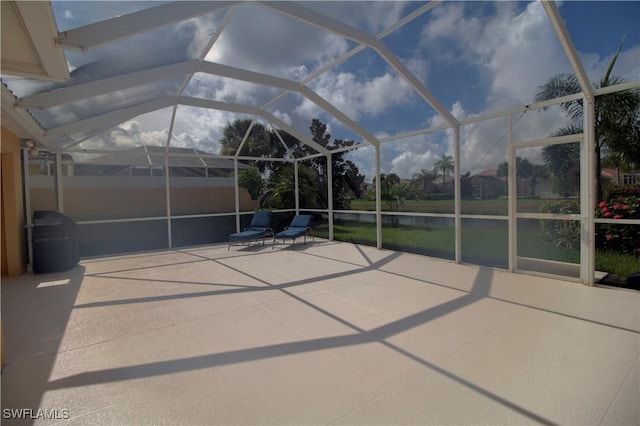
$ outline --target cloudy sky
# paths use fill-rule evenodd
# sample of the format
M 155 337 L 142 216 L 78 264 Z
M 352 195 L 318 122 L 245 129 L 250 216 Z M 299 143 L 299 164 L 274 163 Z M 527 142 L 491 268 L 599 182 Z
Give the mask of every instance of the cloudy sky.
M 86 52 L 68 52 L 67 57 L 75 77 L 105 75 L 201 57 L 206 60 L 297 81 L 305 81 L 307 86 L 377 137 L 384 138 L 444 123 L 442 119 L 383 58 L 371 49 L 364 49 L 312 79 L 313 73 L 358 46 L 353 42 L 253 4 L 244 4 L 234 9 L 231 19 L 209 51 L 203 50 L 226 14 L 226 9 L 163 29 L 162 40 L 155 31 Z M 572 71 L 540 2 L 454 2 L 446 1 L 383 38 L 383 42 L 455 117 L 461 119 L 532 103 L 539 86 L 555 74 Z M 629 81 L 640 80 L 640 2 L 566 1 L 558 5 L 588 75 L 595 83 L 602 77 L 621 40 L 624 48 L 613 72 Z M 283 94 L 281 90 L 198 73 L 187 84 L 182 94 L 200 98 L 261 107 L 307 135 L 311 118 L 318 117 L 329 125 L 331 136 L 359 141 L 363 138 L 298 93 Z M 382 151 L 383 172 L 408 178 L 423 169 L 431 169 L 439 156 L 453 154 L 451 131 L 440 131 L 384 143 Z M 333 2 L 304 2 L 300 4 L 372 34 L 378 34 L 425 3 L 419 2 Z M 192 147 L 217 154 L 223 129 L 230 121 L 244 116 L 227 112 L 180 106 L 172 131 L 171 146 Z M 461 171 L 476 173 L 506 161 L 506 118 L 501 118 L 462 127 Z M 132 147 L 142 144 L 165 145 L 169 134 L 171 107 L 138 117 L 79 144 L 83 148 Z M 162 3 L 146 2 L 52 2 L 60 32 Z M 568 122 L 561 112 L 554 108 L 513 115 L 516 141 L 544 137 Z M 182 81 L 171 81 L 122 96 L 127 99 L 137 96 L 141 102 L 164 91 L 171 93 Z M 373 171 L 373 149 L 364 147 L 348 155 L 369 178 Z M 95 99 L 92 109 L 84 101 L 65 113 L 82 119 L 82 113 L 96 108 L 106 99 Z M 517 153 L 535 161 L 540 151 L 528 149 Z

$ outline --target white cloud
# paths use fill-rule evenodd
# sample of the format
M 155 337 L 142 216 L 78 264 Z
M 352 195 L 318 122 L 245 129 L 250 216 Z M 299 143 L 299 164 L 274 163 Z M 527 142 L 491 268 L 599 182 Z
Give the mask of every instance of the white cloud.
M 292 121 L 291 116 L 287 113 L 282 112 L 278 110 L 277 110 L 273 112 L 273 114 L 274 116 L 289 125 L 292 125 Z
M 635 46 L 627 50 L 622 51 L 616 61 L 611 75 L 621 77 L 628 81 L 640 80 L 640 46 Z M 604 76 L 614 55 L 614 52 L 604 58 L 594 53 L 580 54 L 580 58 L 591 82 L 598 84 Z
M 329 62 L 348 50 L 349 44 L 345 39 L 267 10 L 256 5 L 247 4 L 238 8 L 234 17 L 205 58 L 207 60 L 288 78 L 301 78 L 301 71 L 309 71 Z
M 421 35 L 421 44 L 432 60 L 456 64 L 475 69 L 476 75 L 460 82 L 459 90 L 463 90 L 474 80 L 485 82 L 485 112 L 531 103 L 539 86 L 545 82 L 553 75 L 570 69 L 556 36 L 541 5 L 536 2 L 529 3 L 524 9 L 518 9 L 515 3 L 492 3 L 492 15 L 483 15 L 479 9 L 468 15 L 464 11 L 479 5 L 472 2 L 446 3 L 434 9 L 432 17 L 423 28 Z M 471 170 L 476 173 L 496 166 L 507 159 L 507 118 L 466 125 L 461 128 L 461 173 Z M 566 116 L 556 109 L 545 111 L 530 111 L 514 128 L 514 139 L 525 140 L 547 136 L 555 129 L 567 124 Z M 412 165 L 421 164 L 419 159 L 429 158 L 426 152 L 420 153 L 406 150 L 398 153 L 389 161 L 393 165 L 403 165 L 409 171 Z M 452 102 L 450 110 L 457 119 L 464 119 L 469 115 L 460 100 Z M 446 130 L 447 155 L 453 154 L 453 130 Z M 431 62 L 429 69 L 431 77 L 437 82 L 438 63 Z M 441 116 L 433 116 L 428 125 L 433 126 L 445 123 Z M 602 61 L 595 60 L 593 68 L 602 65 Z
M 415 154 L 408 152 L 404 152 L 391 160 L 391 166 L 390 173 L 394 173 L 404 178 L 409 178 L 423 169 L 427 169 L 428 170 L 433 168 L 433 164 L 438 160 L 439 156 L 428 149 L 426 152 L 419 154 Z
M 121 150 L 134 148 L 142 145 L 159 146 L 166 145 L 168 134 L 168 129 L 149 131 L 142 131 L 140 122 L 136 120 L 129 120 L 100 135 L 89 139 L 80 144 L 80 147 L 86 149 L 110 149 Z
M 364 30 L 374 34 L 378 33 L 392 25 L 406 13 L 405 8 L 414 2 L 394 1 L 356 2 L 328 1 L 322 1 L 318 2 L 312 1 L 305 1 L 302 5 L 308 8 L 313 9 L 334 19 Z
M 404 55 L 403 62 L 422 81 L 438 82 L 440 64 L 457 65 L 475 72 L 446 92 L 454 94 L 450 99 L 442 100 L 458 120 L 482 112 L 531 103 L 538 87 L 554 74 L 571 69 L 540 2 L 531 2 L 524 7 L 514 2 L 445 2 L 426 14 L 422 31 L 406 38 L 418 44 L 398 53 Z M 235 16 L 206 57 L 209 60 L 299 81 L 310 73 L 349 50 L 354 44 L 342 38 L 269 11 L 255 4 L 247 3 L 238 6 Z M 387 111 L 399 106 L 406 106 L 415 93 L 404 80 L 392 71 L 370 63 L 356 71 L 349 61 L 336 69 L 326 72 L 308 85 L 337 108 L 356 121 L 385 120 Z M 429 168 L 441 154 L 453 154 L 453 132 L 447 131 L 384 144 L 383 159 L 384 170 L 408 177 L 424 168 Z M 506 159 L 506 119 L 462 126 L 462 173 L 473 166 L 480 170 L 495 166 Z M 226 112 L 195 109 L 177 115 L 171 144 L 216 152 L 225 126 L 237 116 Z M 191 82 L 185 94 L 224 102 L 260 106 L 281 92 L 272 88 L 199 73 Z M 403 15 L 407 5 L 400 2 L 320 2 L 303 6 L 329 8 L 329 16 L 374 33 L 386 28 Z M 122 147 L 144 144 L 164 146 L 168 134 L 169 116 L 166 112 L 153 117 L 139 117 L 120 126 L 101 138 L 94 138 L 92 143 Z M 310 118 L 329 117 L 314 104 L 300 96 L 291 96 L 274 106 L 273 115 L 307 134 Z M 514 128 L 516 139 L 524 140 L 546 136 L 566 122 L 566 117 L 556 110 L 527 112 Z M 178 25 L 183 40 L 190 38 L 189 54 L 196 57 L 217 26 L 216 20 L 210 17 Z M 640 79 L 640 46 L 623 51 L 613 72 L 630 80 Z M 611 58 L 587 52 L 580 52 L 585 68 L 591 79 L 595 82 L 603 75 Z M 479 106 L 463 104 L 463 91 L 474 84 L 485 89 Z M 363 169 L 372 174 L 373 148 L 350 154 L 361 163 Z M 75 121 L 77 110 L 52 111 L 60 122 Z M 421 122 L 433 126 L 443 122 L 439 116 L 423 117 Z M 341 132 L 341 127 L 329 118 L 327 124 Z M 72 13 L 64 14 L 67 19 L 75 18 Z
M 351 72 L 327 72 L 314 80 L 310 86 L 317 93 L 352 119 L 357 120 L 365 116 L 370 117 L 378 116 L 391 107 L 405 103 L 414 92 L 400 76 L 386 73 L 367 80 L 359 78 Z M 301 116 L 309 118 L 317 116 L 319 109 L 316 105 L 305 99 L 294 111 Z

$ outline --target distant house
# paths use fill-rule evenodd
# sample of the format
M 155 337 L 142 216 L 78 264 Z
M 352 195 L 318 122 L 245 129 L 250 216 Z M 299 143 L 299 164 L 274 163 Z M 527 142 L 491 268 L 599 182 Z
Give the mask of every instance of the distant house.
M 472 199 L 494 199 L 507 194 L 507 189 L 506 182 L 504 177 L 497 177 L 497 169 L 489 169 L 491 170 L 486 170 L 470 177 L 472 190 L 471 189 Z
M 601 175 L 603 182 L 605 186 L 609 184 L 626 185 L 640 185 L 640 172 L 624 172 L 617 168 L 603 168 L 601 171 Z
M 453 176 L 445 175 L 437 175 L 433 181 L 432 192 L 445 193 L 453 194 L 455 186 L 455 180 Z

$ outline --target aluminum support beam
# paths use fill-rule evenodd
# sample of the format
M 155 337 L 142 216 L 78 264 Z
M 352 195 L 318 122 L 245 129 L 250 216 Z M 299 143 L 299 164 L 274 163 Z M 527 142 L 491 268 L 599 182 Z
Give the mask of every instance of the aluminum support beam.
M 29 167 L 29 163 L 28 148 L 23 148 L 21 151 L 22 168 L 24 185 L 24 203 L 26 222 L 27 245 L 28 251 L 28 261 L 27 270 L 28 272 L 32 271 L 33 261 L 33 242 L 32 238 L 33 234 L 33 220 L 31 210 L 31 187 Z
M 235 206 L 235 210 L 236 214 L 235 216 L 236 228 L 236 232 L 240 232 L 240 212 L 239 191 L 239 187 L 238 164 L 238 159 L 234 157 L 234 181 L 235 183 L 234 188 Z
M 290 150 L 289 148 L 284 141 L 279 131 L 274 127 L 272 129 L 279 141 L 285 150 L 286 154 L 287 155 L 292 159 L 294 158 L 293 154 Z
M 234 5 L 229 7 L 223 18 L 221 22 L 215 30 L 208 42 L 199 56 L 199 61 L 203 61 L 213 46 L 217 41 L 222 33 L 226 28 L 233 18 L 238 7 Z
M 251 122 L 239 146 L 238 147 L 234 156 L 236 159 L 239 155 L 239 154 L 243 148 L 250 134 L 252 129 L 257 121 L 254 117 Z
M 318 106 L 333 115 L 336 119 L 340 121 L 352 130 L 364 138 L 364 140 L 376 146 L 380 146 L 380 140 L 373 135 L 358 124 L 323 98 L 306 86 L 302 86 L 300 91 L 305 97 Z
M 170 186 L 170 178 L 169 157 L 165 151 L 164 157 L 165 179 L 165 186 L 166 208 L 167 227 L 168 243 L 168 248 L 171 249 L 172 247 L 172 226 L 171 209 Z
M 63 179 L 62 160 L 62 156 L 61 152 L 55 152 L 55 176 L 54 180 L 55 184 L 56 204 L 56 208 L 59 212 L 64 213 L 64 191 L 62 179 Z
M 331 114 L 332 116 L 365 139 L 373 144 L 379 144 L 379 140 L 372 134 L 366 130 L 345 114 L 308 87 L 294 81 L 224 65 L 205 61 L 202 64 L 202 72 L 223 77 L 279 88 L 292 92 L 296 92 L 301 94 L 314 104 Z
M 167 97 L 163 98 L 108 113 L 71 123 L 47 130 L 45 134 L 48 136 L 67 136 L 73 134 L 91 130 L 97 127 L 104 127 L 110 125 L 114 126 L 122 123 L 128 120 L 143 114 L 160 109 L 169 107 L 175 105 L 175 97 Z
M 386 36 L 427 12 L 442 3 L 443 3 L 443 0 L 435 0 L 427 3 L 415 10 L 409 14 L 402 18 L 394 24 L 376 35 L 376 39 L 381 39 Z
M 382 249 L 382 216 L 381 183 L 380 179 L 381 173 L 381 147 L 377 146 L 379 147 L 375 147 L 375 191 L 376 215 L 376 245 L 377 249 Z
M 382 42 L 377 42 L 374 48 L 378 53 L 390 66 L 394 68 L 403 79 L 428 103 L 436 110 L 451 127 L 459 126 L 459 122 L 419 80 Z
M 289 80 L 239 68 L 212 62 L 206 61 L 202 61 L 202 72 L 218 76 L 238 80 L 274 87 L 281 88 L 286 90 L 299 91 L 300 87 L 299 83 Z
M 593 87 L 588 78 L 581 61 L 559 11 L 554 1 L 543 0 L 542 4 L 547 15 L 552 25 L 575 74 L 580 84 L 582 90 L 588 99 L 593 99 L 594 93 Z
M 430 104 L 444 119 L 452 127 L 458 124 L 458 120 L 446 109 L 397 57 L 375 36 L 295 3 L 291 2 L 260 2 L 259 4 L 264 7 L 314 26 L 323 30 L 343 37 L 372 48 L 391 66 L 398 72 L 400 76 Z
M 361 44 L 348 51 L 332 61 L 316 70 L 304 78 L 300 83 L 304 85 L 333 68 L 344 62 L 353 56 L 367 48 L 367 46 Z M 390 27 L 376 35 L 376 39 L 380 39 L 388 35 L 399 28 L 441 3 L 441 1 L 433 1 L 417 9 Z M 277 96 L 262 106 L 263 109 L 276 102 L 287 94 L 289 92 L 286 92 Z
M 293 162 L 294 168 L 294 177 L 295 199 L 295 206 L 296 214 L 300 213 L 299 187 L 299 165 L 298 160 L 294 160 Z
M 42 77 L 55 81 L 66 81 L 70 78 L 67 61 L 63 51 L 57 43 L 58 34 L 52 9 L 49 2 L 31 1 L 15 1 L 10 4 L 17 10 L 23 28 L 28 32 L 33 47 L 36 51 L 46 75 Z
M 192 60 L 130 73 L 94 81 L 56 89 L 46 92 L 39 93 L 17 100 L 17 107 L 44 109 L 96 96 L 103 95 L 152 82 L 165 80 L 176 76 L 192 74 L 200 70 L 200 66 L 198 60 Z
M 306 23 L 316 27 L 320 29 L 351 40 L 364 45 L 371 46 L 378 40 L 371 34 L 341 22 L 322 14 L 293 2 L 275 1 L 266 1 L 256 3 L 266 8 L 278 13 Z
M 4 116 L 1 124 L 14 132 L 14 133 L 19 134 L 25 131 L 29 134 L 31 139 L 40 143 L 48 149 L 55 150 L 55 146 L 46 135 L 45 132 L 30 114 L 22 109 L 16 108 L 15 104 L 17 100 L 15 96 L 2 84 L 0 87 L 2 113 Z M 7 116 L 17 123 L 15 127 L 11 125 L 11 120 L 7 120 Z
M 580 146 L 580 160 L 581 164 L 580 177 L 581 234 L 580 247 L 580 281 L 587 285 L 594 286 L 595 258 L 595 214 L 596 202 L 595 195 L 597 184 L 596 168 L 595 135 L 595 98 L 585 98 L 583 103 L 584 107 L 583 121 L 584 137 Z
M 454 220 L 455 232 L 455 263 L 462 263 L 462 233 L 461 208 L 460 161 L 460 127 L 458 126 L 453 127 L 454 139 L 454 167 L 455 181 L 454 188 L 454 210 L 455 216 Z M 446 178 L 444 181 L 446 185 Z
M 293 136 L 322 154 L 327 155 L 329 151 L 305 135 L 268 112 L 255 107 L 221 102 L 181 96 L 177 99 L 179 104 L 187 105 L 196 107 L 216 109 L 226 111 L 259 116 L 263 118 L 269 122 L 286 131 Z
M 332 157 L 330 153 L 326 155 L 327 167 L 327 175 L 328 213 L 329 237 L 330 242 L 334 240 L 334 214 L 333 191 L 333 172 Z
M 244 105 L 228 103 L 219 101 L 183 96 L 179 96 L 177 99 L 177 103 L 182 105 L 219 110 L 250 115 L 260 115 L 261 111 L 256 107 Z
M 272 114 L 261 110 L 259 114 L 266 120 L 280 128 L 284 130 L 288 133 L 295 137 L 302 142 L 306 144 L 320 153 L 327 155 L 331 152 L 311 139 L 307 136 L 276 117 Z
M 518 268 L 517 263 L 517 175 L 516 165 L 517 161 L 516 149 L 513 144 L 513 116 L 509 114 L 507 123 L 508 169 L 507 177 L 508 195 L 508 257 L 508 271 L 513 272 Z
M 59 42 L 63 47 L 78 50 L 87 50 L 103 44 L 146 32 L 167 25 L 200 16 L 239 3 L 235 1 L 223 1 L 209 2 L 199 1 L 189 2 L 177 1 L 166 4 L 123 15 L 60 33 Z

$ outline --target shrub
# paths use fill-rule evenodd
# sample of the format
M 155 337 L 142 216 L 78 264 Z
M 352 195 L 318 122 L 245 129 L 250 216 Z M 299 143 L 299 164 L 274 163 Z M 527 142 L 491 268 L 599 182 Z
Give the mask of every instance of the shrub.
M 640 186 L 626 186 L 609 188 L 604 193 L 605 199 L 598 204 L 596 211 L 596 217 L 616 220 L 623 219 L 631 219 L 640 218 Z M 636 225 L 620 225 L 609 223 L 605 224 L 599 224 L 596 229 L 596 247 L 600 249 L 604 249 L 625 254 L 633 254 L 640 246 L 640 226 Z
M 558 220 L 548 220 L 544 219 L 540 221 L 541 228 L 546 238 L 553 241 L 556 247 L 563 247 L 569 249 L 574 249 L 578 247 L 580 239 L 580 224 L 578 221 Z M 560 199 L 558 200 L 550 200 L 540 205 L 540 212 L 544 213 L 561 214 L 580 214 L 580 205 L 579 200 L 573 200 Z
M 422 199 L 435 201 L 438 200 L 453 200 L 454 198 L 454 194 L 452 193 L 441 193 L 439 194 L 435 193 L 431 193 L 433 194 L 428 194 Z
M 613 185 L 606 187 L 603 191 L 603 200 L 617 200 L 618 198 L 629 197 L 636 197 L 640 198 L 640 185 Z

